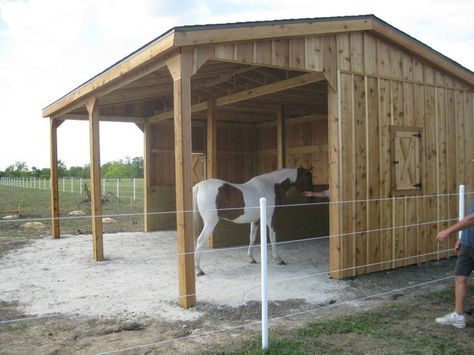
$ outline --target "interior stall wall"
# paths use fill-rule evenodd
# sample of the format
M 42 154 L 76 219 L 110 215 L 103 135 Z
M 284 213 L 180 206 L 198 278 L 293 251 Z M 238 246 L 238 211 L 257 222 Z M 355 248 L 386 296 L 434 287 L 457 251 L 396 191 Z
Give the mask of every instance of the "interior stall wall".
M 255 132 L 255 126 L 251 124 L 221 122 L 217 124 L 217 140 L 216 144 L 217 156 L 217 177 L 221 179 L 235 183 L 242 183 L 255 176 L 256 167 L 255 154 L 256 137 Z
M 150 144 L 151 158 L 150 156 L 151 182 L 149 197 L 149 212 L 153 214 L 148 218 L 148 230 L 176 230 L 176 215 L 168 212 L 177 210 L 176 209 L 175 172 L 174 165 L 175 160 L 174 145 L 174 127 L 172 121 L 165 121 L 152 125 Z M 201 122 L 197 121 L 192 124 L 192 148 L 194 153 L 201 153 L 205 152 L 205 125 Z M 167 212 L 162 214 L 159 212 Z
M 151 144 L 151 165 L 150 212 L 156 213 L 149 218 L 150 230 L 174 230 L 176 226 L 176 219 L 174 214 L 167 213 L 161 214 L 157 212 L 167 212 L 175 210 L 175 181 L 174 160 L 174 130 L 172 121 L 167 121 L 152 125 Z M 237 183 L 242 183 L 254 176 L 256 164 L 255 145 L 256 137 L 254 125 L 233 123 L 217 123 L 217 178 Z M 246 243 L 248 239 L 248 226 L 219 222 L 214 234 L 214 240 L 213 245 L 216 247 Z M 193 153 L 206 153 L 206 129 L 205 122 L 195 120 L 192 124 L 192 145 Z M 204 164 L 205 159 L 197 159 L 194 164 Z M 200 171 L 206 169 L 196 169 Z
M 251 124 L 224 122 L 217 123 L 217 140 L 216 144 L 217 156 L 217 177 L 224 180 L 235 183 L 242 183 L 247 181 L 256 175 L 256 136 L 255 125 Z M 219 221 L 213 234 L 213 247 L 220 247 L 247 244 L 249 240 L 249 234 L 250 230 L 248 224 L 237 224 L 225 221 Z
M 307 168 L 313 167 L 313 183 L 316 190 L 320 191 L 328 188 L 328 152 L 327 148 L 328 138 L 327 130 L 328 124 L 326 115 L 313 115 L 310 116 L 286 119 L 284 123 L 285 157 L 285 167 L 296 167 L 303 166 Z M 314 205 L 308 206 L 303 206 L 307 201 L 298 190 L 294 189 L 289 191 L 283 202 L 285 207 L 280 209 L 276 225 L 277 240 L 294 240 L 327 235 L 329 231 L 329 211 L 326 199 L 316 199 Z M 258 174 L 269 172 L 277 169 L 277 150 L 276 123 L 266 123 L 257 126 L 257 154 Z

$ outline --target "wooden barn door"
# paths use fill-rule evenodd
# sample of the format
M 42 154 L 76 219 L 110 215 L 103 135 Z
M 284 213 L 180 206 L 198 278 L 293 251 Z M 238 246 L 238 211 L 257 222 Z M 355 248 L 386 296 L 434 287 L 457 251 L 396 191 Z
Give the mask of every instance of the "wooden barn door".
M 392 145 L 391 149 L 392 167 L 392 195 L 403 195 L 417 193 L 421 190 L 420 156 L 421 138 L 421 133 L 419 128 L 397 127 L 391 126 L 391 138 Z

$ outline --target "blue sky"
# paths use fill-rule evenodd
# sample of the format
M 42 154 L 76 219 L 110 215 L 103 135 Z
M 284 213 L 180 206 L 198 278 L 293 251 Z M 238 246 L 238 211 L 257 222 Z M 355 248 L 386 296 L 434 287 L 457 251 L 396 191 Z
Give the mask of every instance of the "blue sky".
M 195 0 L 170 1 L 158 0 L 0 0 L 0 171 L 17 161 L 25 161 L 29 167 L 47 167 L 49 163 L 49 121 L 41 117 L 41 109 L 147 42 L 175 26 L 277 19 L 373 14 L 453 59 L 469 69 L 474 70 L 474 0 L 431 0 L 386 2 L 360 0 L 356 1 L 280 0 L 223 0 L 217 1 Z M 142 155 L 142 133 L 133 124 L 113 124 L 101 123 L 101 162 Z M 59 158 L 69 166 L 86 164 L 89 158 L 87 124 L 83 122 L 67 122 L 59 128 Z

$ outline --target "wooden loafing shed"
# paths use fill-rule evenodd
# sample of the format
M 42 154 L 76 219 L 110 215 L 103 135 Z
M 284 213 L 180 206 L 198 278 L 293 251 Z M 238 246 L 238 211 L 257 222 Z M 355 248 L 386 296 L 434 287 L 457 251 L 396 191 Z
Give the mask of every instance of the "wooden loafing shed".
M 192 210 L 192 176 L 204 168 L 206 176 L 242 182 L 258 174 L 284 167 L 314 166 L 314 184 L 329 186 L 331 193 L 329 209 L 330 275 L 340 278 L 402 266 L 450 256 L 454 238 L 438 245 L 433 239 L 437 231 L 456 217 L 456 186 L 463 182 L 471 192 L 474 187 L 474 73 L 372 15 L 363 16 L 177 27 L 141 48 L 45 108 L 42 115 L 51 121 L 52 236 L 59 238 L 56 134 L 60 124 L 68 119 L 88 120 L 90 128 L 92 219 L 95 260 L 103 259 L 100 189 L 99 121 L 134 122 L 144 133 L 145 189 L 145 231 L 177 226 L 179 253 L 193 252 L 192 214 L 183 212 Z M 195 287 L 193 253 L 179 255 L 179 303 L 185 307 L 195 305 Z M 147 213 L 167 210 L 171 206 L 178 211 L 175 221 Z M 193 152 L 204 154 L 193 160 Z

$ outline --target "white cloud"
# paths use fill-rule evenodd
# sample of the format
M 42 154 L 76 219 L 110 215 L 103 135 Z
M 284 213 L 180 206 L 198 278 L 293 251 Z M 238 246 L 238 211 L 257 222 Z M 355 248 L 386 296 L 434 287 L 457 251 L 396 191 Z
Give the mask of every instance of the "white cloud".
M 41 109 L 139 47 L 175 26 L 210 23 L 353 15 L 372 13 L 396 27 L 422 41 L 469 68 L 474 70 L 474 27 L 471 22 L 474 17 L 474 3 L 470 0 L 456 0 L 448 2 L 439 0 L 406 1 L 400 0 L 388 7 L 385 2 L 363 0 L 357 1 L 281 0 L 185 0 L 181 1 L 153 0 L 0 0 L 0 170 L 19 160 L 25 161 L 31 166 L 45 167 L 49 165 L 49 139 L 48 120 L 41 118 Z M 141 134 L 134 125 L 101 124 L 102 152 L 102 161 L 142 154 Z M 59 128 L 59 156 L 69 165 L 81 165 L 88 162 L 88 138 L 87 125 L 79 122 L 67 122 Z

